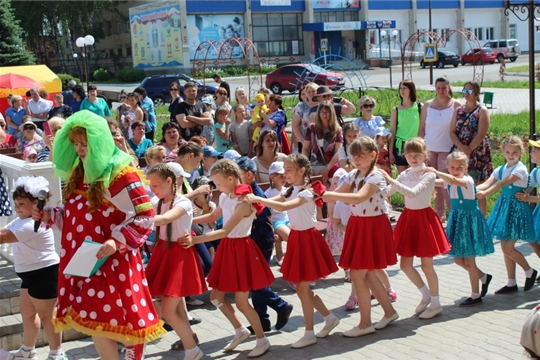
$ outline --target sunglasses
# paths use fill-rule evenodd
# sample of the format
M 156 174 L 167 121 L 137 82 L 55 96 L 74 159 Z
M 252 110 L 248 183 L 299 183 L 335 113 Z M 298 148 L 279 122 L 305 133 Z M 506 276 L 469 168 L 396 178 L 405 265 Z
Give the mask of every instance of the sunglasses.
M 221 95 L 225 95 L 226 97 L 227 94 L 223 92 L 217 92 L 217 94 Z
M 170 91 L 179 91 L 179 89 L 177 88 L 170 88 Z
M 32 126 L 27 126 L 23 127 L 23 130 L 34 130 L 36 129 Z
M 472 89 L 462 89 L 462 94 L 468 94 L 470 95 L 474 93 L 474 90 Z
M 374 108 L 375 106 L 375 104 L 365 104 L 361 107 L 368 109 L 366 108 Z
M 122 96 L 119 98 L 124 99 L 128 98 L 126 97 L 128 96 Z

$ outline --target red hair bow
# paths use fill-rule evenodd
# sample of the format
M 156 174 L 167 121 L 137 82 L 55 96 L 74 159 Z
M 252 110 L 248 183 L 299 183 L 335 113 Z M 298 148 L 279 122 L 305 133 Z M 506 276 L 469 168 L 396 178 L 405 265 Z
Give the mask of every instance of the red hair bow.
M 237 195 L 243 195 L 252 194 L 253 192 L 251 186 L 250 186 L 246 184 L 241 184 L 235 187 L 234 194 Z M 263 211 L 265 207 L 262 203 L 258 202 L 255 202 L 251 204 L 256 211 L 257 215 L 258 215 Z

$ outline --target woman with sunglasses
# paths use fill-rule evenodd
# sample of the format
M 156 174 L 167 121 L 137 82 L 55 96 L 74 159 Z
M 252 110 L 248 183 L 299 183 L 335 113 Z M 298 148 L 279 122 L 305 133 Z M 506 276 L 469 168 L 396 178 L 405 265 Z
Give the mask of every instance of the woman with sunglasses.
M 435 82 L 436 98 L 428 100 L 422 108 L 420 124 L 418 136 L 424 138 L 428 152 L 428 166 L 436 169 L 442 172 L 447 172 L 446 159 L 449 153 L 453 143 L 450 137 L 450 126 L 454 114 L 454 110 L 460 106 L 460 102 L 454 99 L 449 80 L 445 77 L 438 77 Z M 448 193 L 445 188 L 436 188 L 435 208 L 438 216 L 444 222 L 446 218 L 445 208 L 450 210 L 450 202 Z
M 360 136 L 366 136 L 376 140 L 376 135 L 380 132 L 385 128 L 385 122 L 381 116 L 372 115 L 375 107 L 376 107 L 376 103 L 375 99 L 368 95 L 364 95 L 359 100 L 359 106 L 362 114 L 360 118 L 354 120 L 354 123 L 359 126 L 360 130 Z
M 28 147 L 32 147 L 38 153 L 45 145 L 41 136 L 36 133 L 37 128 L 36 124 L 31 121 L 26 122 L 20 125 L 20 129 L 23 134 L 22 138 L 18 139 L 17 146 L 17 151 L 22 152 Z
M 177 122 L 176 117 L 176 106 L 183 101 L 182 97 L 180 95 L 180 87 L 178 83 L 176 82 L 172 82 L 169 86 L 169 92 L 171 96 L 171 102 L 169 106 L 168 110 L 170 114 L 170 121 L 173 122 Z
M 450 137 L 453 143 L 452 151 L 459 150 L 469 156 L 469 164 L 468 168 L 469 174 L 474 180 L 477 185 L 487 180 L 493 171 L 490 143 L 486 135 L 490 124 L 490 115 L 488 109 L 480 104 L 480 87 L 478 83 L 473 81 L 468 81 L 465 85 L 462 91 L 466 103 L 455 110 L 453 116 L 450 126 Z M 487 199 L 478 199 L 478 205 L 485 216 L 486 213 Z
M 215 105 L 215 109 L 213 110 L 217 110 L 219 108 L 223 107 L 230 111 L 232 107 L 231 106 L 228 101 L 228 93 L 226 89 L 222 87 L 220 87 L 216 92 Z
M 123 90 L 121 90 L 120 95 L 120 99 L 119 99 L 121 103 L 117 109 L 117 114 L 116 119 L 118 123 L 122 125 L 122 131 L 124 135 L 124 137 L 128 138 L 129 136 L 129 126 L 124 126 L 125 122 L 125 115 L 127 115 L 129 110 L 130 110 L 130 107 L 127 101 L 127 93 Z

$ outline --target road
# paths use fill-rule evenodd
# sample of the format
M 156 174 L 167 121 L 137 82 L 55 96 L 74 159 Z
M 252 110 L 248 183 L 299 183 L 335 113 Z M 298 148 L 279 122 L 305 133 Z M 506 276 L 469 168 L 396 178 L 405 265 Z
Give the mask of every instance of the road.
M 434 68 L 433 73 L 434 79 L 441 76 L 445 76 L 451 81 L 465 81 L 472 80 L 474 73 L 473 66 L 469 65 L 461 66 L 455 68 L 451 66 L 440 69 Z M 368 87 L 390 87 L 390 70 L 387 68 L 371 68 L 362 70 L 362 74 L 366 80 Z M 414 64 L 412 72 L 412 78 L 417 87 L 429 85 L 429 68 L 421 69 L 418 64 Z M 484 65 L 484 81 L 499 81 L 499 63 Z M 135 88 L 138 84 L 129 84 L 115 85 L 107 84 L 101 85 L 97 84 L 100 89 L 107 90 L 118 91 L 122 89 L 129 91 Z M 230 85 L 232 91 L 238 87 L 248 88 L 248 82 L 246 77 L 225 78 Z M 360 87 L 360 81 L 350 71 L 344 73 L 348 75 L 346 82 L 347 87 L 357 88 Z M 401 65 L 397 65 L 392 67 L 393 86 L 396 87 L 401 79 Z M 515 63 L 507 62 L 507 69 L 517 66 L 528 64 L 528 55 L 521 55 Z M 206 82 L 214 83 L 212 79 L 206 79 Z M 540 60 L 540 53 L 535 58 Z M 262 83 L 264 84 L 265 78 L 263 74 Z M 517 79 L 524 79 L 521 76 Z M 258 90 L 259 85 L 255 86 Z

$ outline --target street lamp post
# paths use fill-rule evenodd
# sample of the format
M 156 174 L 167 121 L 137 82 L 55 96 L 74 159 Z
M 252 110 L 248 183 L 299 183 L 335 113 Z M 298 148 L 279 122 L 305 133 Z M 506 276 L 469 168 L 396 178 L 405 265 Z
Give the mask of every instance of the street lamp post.
M 77 38 L 76 43 L 76 45 L 80 48 L 81 48 L 84 59 L 84 64 L 85 68 L 87 89 L 88 91 L 89 83 L 89 72 L 88 55 L 89 55 L 88 51 L 88 47 L 92 46 L 95 42 L 94 36 L 88 35 L 84 37 L 85 38 L 81 37 Z
M 393 63 L 391 52 L 391 46 L 392 38 L 395 40 L 398 34 L 398 31 L 394 29 L 391 33 L 389 31 L 388 34 L 385 30 L 381 31 L 381 34 L 384 40 L 384 36 L 388 42 L 388 56 L 389 62 L 388 64 L 389 68 L 390 84 L 390 88 L 392 88 L 392 61 Z

